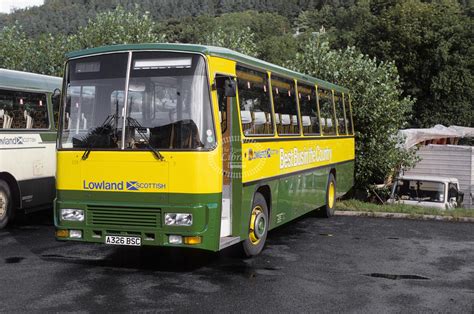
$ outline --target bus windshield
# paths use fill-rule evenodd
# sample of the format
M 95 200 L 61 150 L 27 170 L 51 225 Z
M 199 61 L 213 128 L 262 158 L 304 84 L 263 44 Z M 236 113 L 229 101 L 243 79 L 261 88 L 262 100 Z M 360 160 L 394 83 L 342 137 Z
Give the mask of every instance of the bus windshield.
M 198 55 L 167 52 L 134 52 L 129 61 L 129 53 L 106 54 L 71 60 L 67 68 L 67 82 L 66 101 L 62 117 L 62 127 L 60 149 L 119 149 L 136 150 L 153 148 L 166 150 L 175 149 L 211 149 L 215 144 L 214 128 L 212 123 L 209 90 L 204 58 Z M 127 96 L 127 105 L 123 103 Z

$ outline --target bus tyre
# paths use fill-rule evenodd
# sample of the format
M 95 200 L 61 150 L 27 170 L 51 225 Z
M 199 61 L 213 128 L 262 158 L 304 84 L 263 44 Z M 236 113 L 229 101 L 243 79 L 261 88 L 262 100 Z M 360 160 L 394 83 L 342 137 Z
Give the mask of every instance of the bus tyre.
M 13 206 L 12 202 L 10 189 L 8 185 L 5 181 L 0 180 L 0 229 L 3 229 L 8 223 L 10 221 L 13 219 Z
M 326 204 L 323 208 L 321 217 L 328 218 L 334 215 L 335 210 L 336 196 L 336 181 L 334 175 L 330 172 L 328 179 L 327 187 L 326 192 Z
M 262 194 L 257 192 L 254 196 L 250 218 L 249 225 L 249 235 L 247 239 L 242 242 L 242 246 L 245 256 L 250 257 L 257 255 L 263 250 L 267 236 L 269 224 L 268 211 L 266 201 Z

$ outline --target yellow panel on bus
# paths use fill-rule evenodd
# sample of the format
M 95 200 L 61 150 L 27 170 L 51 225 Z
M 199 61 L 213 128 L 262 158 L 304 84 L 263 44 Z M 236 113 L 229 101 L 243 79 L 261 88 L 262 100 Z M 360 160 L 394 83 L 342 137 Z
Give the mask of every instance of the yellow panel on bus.
M 191 193 L 195 194 L 210 193 L 219 193 L 222 189 L 222 170 L 218 167 L 220 159 L 217 150 L 208 152 L 160 152 L 164 157 L 164 161 L 157 161 L 151 152 L 120 152 L 92 151 L 87 160 L 81 160 L 82 152 L 63 151 L 58 153 L 57 175 L 57 190 L 63 190 L 122 191 L 127 192 L 155 193 L 159 192 L 168 193 Z M 216 165 L 211 170 L 207 165 Z
M 265 142 L 248 140 L 243 144 L 242 179 L 244 183 L 287 174 L 308 169 L 349 161 L 354 159 L 354 138 L 344 138 L 313 140 L 296 140 L 292 141 L 290 137 L 288 140 L 282 141 Z

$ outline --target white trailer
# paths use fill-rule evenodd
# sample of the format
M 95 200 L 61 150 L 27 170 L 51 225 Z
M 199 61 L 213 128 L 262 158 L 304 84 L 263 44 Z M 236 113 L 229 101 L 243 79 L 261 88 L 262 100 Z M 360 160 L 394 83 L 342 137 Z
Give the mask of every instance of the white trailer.
M 421 159 L 414 168 L 403 172 L 403 176 L 426 176 L 449 177 L 454 177 L 459 181 L 460 191 L 464 193 L 463 207 L 474 209 L 473 199 L 474 189 L 474 147 L 470 146 L 452 145 L 439 145 L 431 144 L 429 145 L 420 147 L 417 153 Z

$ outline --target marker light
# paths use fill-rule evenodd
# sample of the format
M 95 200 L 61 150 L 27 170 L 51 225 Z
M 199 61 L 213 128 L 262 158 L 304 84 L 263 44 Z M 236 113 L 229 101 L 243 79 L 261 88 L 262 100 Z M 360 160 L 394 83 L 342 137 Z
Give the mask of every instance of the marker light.
M 69 231 L 64 229 L 60 229 L 56 231 L 56 236 L 59 238 L 65 238 L 69 237 Z
M 84 221 L 84 210 L 80 209 L 63 208 L 62 210 L 61 208 L 60 214 L 61 220 L 66 221 Z
M 200 236 L 188 236 L 184 237 L 184 243 L 190 245 L 201 244 L 202 242 L 202 237 Z
M 169 235 L 169 240 L 168 240 L 170 244 L 182 244 L 182 236 L 178 235 Z
M 70 238 L 74 238 L 81 239 L 82 237 L 82 230 L 70 230 L 69 232 L 69 236 Z
M 170 225 L 187 226 L 191 226 L 193 222 L 193 218 L 192 214 L 188 213 L 166 213 L 165 216 L 165 225 L 172 226 Z

